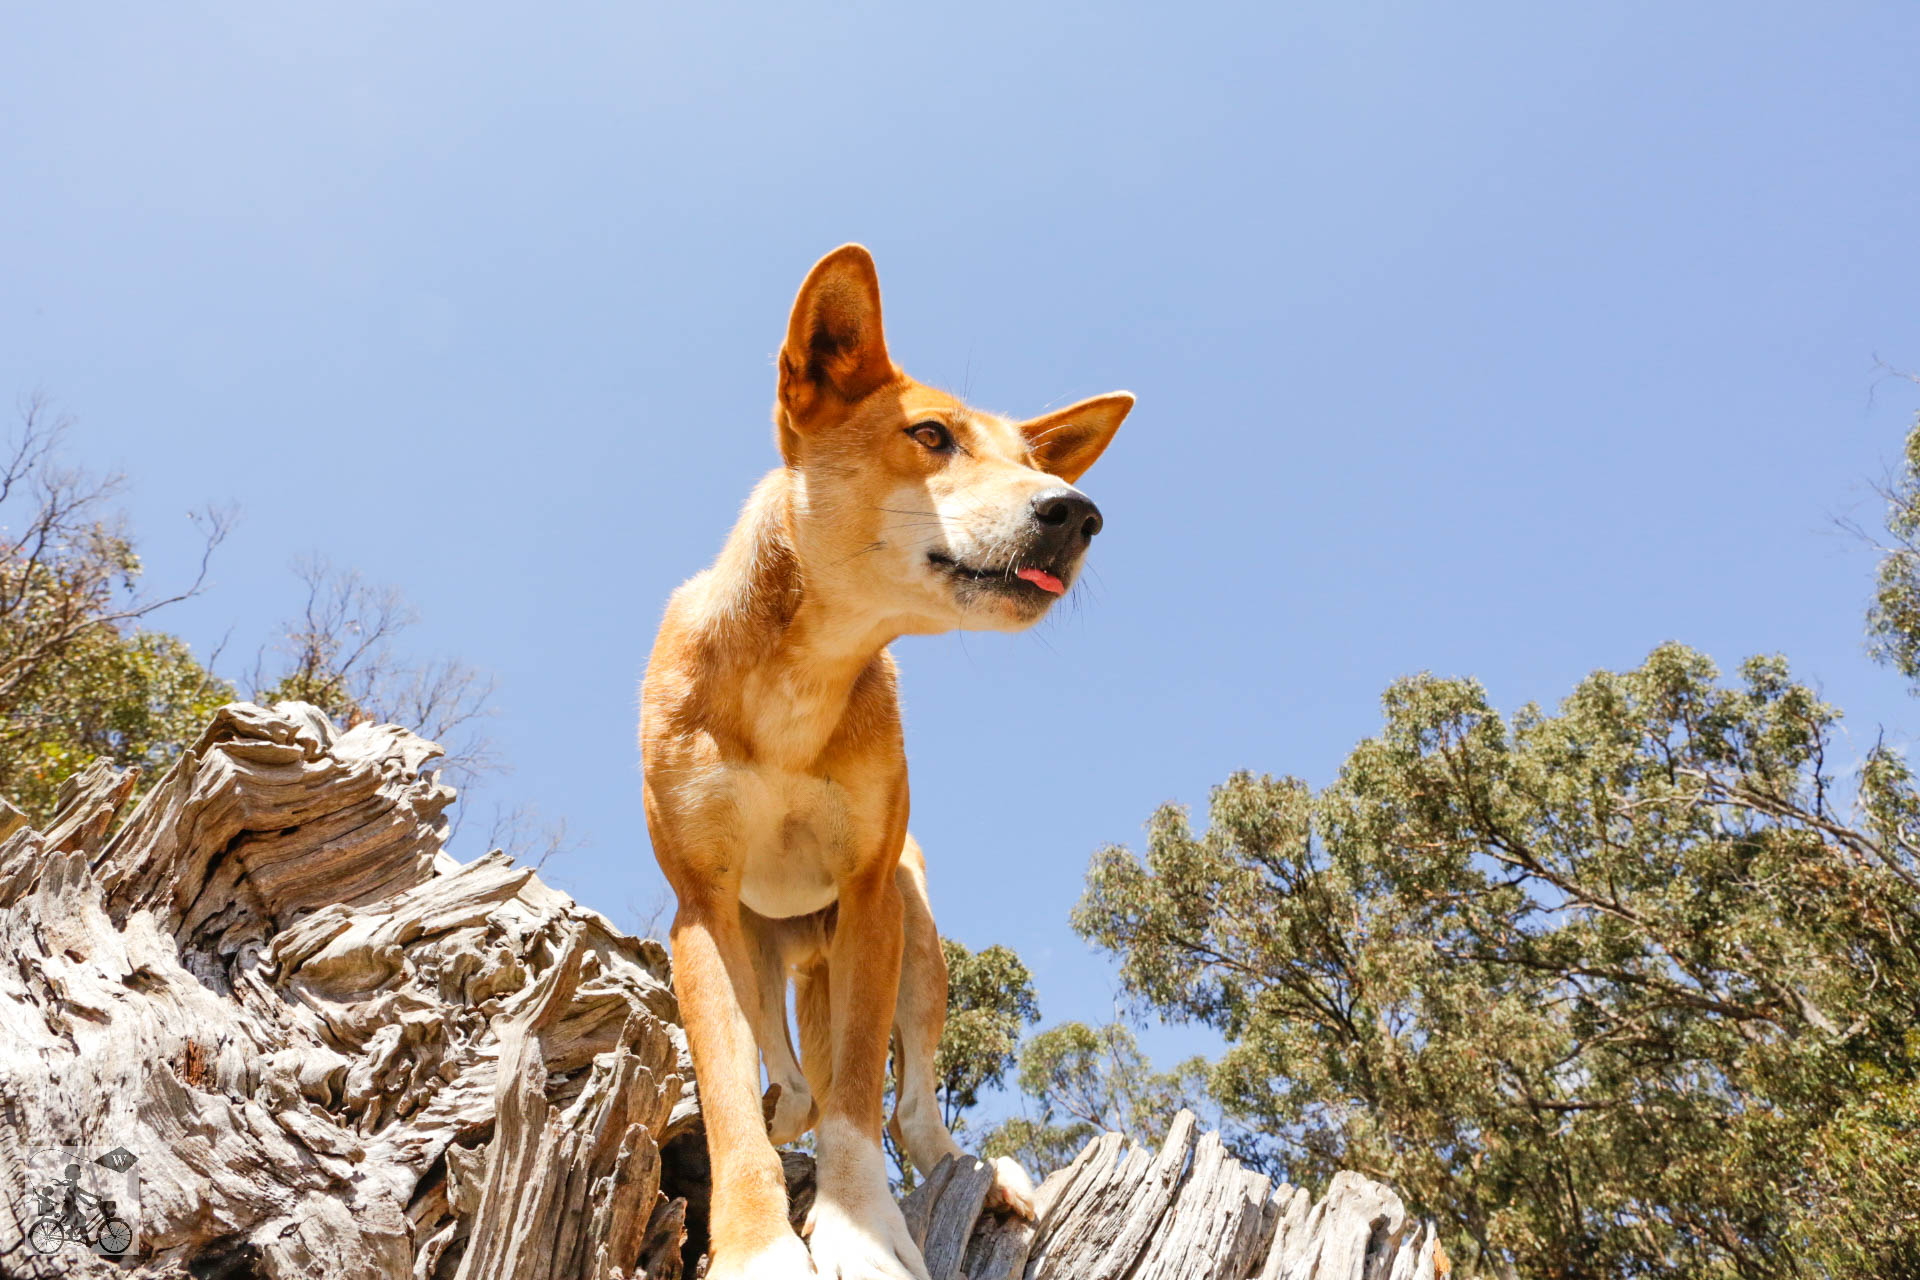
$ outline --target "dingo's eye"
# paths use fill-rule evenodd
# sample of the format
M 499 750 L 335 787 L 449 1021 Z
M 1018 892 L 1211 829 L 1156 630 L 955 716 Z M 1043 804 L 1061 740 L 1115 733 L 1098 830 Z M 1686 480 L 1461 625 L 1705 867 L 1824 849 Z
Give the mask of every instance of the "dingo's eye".
M 919 444 L 933 452 L 948 452 L 954 447 L 954 441 L 948 429 L 942 423 L 928 421 L 916 424 L 906 429 L 908 435 Z

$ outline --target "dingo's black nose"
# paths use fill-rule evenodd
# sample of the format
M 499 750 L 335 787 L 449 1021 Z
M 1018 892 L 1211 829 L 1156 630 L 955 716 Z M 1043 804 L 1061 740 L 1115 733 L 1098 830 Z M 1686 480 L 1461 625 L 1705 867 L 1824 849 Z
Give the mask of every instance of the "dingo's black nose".
M 1047 529 L 1046 537 L 1049 542 L 1068 543 L 1076 539 L 1089 540 L 1100 531 L 1103 521 L 1097 506 L 1080 491 L 1069 488 L 1047 490 L 1035 496 L 1032 503 L 1034 518 Z

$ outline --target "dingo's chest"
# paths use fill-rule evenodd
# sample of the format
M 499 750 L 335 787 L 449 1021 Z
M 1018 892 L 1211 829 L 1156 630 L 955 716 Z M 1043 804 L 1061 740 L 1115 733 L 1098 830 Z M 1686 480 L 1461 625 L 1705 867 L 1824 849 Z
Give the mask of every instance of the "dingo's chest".
M 856 855 L 856 797 L 845 787 L 829 779 L 773 768 L 747 768 L 735 771 L 736 794 L 742 831 L 744 863 L 739 896 L 746 906 L 764 916 L 782 918 L 817 912 L 836 900 L 838 877 L 852 865 Z

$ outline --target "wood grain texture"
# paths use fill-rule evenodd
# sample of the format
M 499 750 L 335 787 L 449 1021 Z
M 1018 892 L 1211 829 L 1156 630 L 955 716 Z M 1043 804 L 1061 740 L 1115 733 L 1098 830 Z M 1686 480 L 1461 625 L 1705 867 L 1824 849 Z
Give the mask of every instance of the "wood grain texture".
M 1039 1190 L 1040 1218 L 1032 1225 L 981 1213 L 976 1162 L 945 1161 L 902 1206 L 917 1237 L 929 1241 L 928 1261 L 933 1280 L 1068 1280 L 1430 1280 L 1446 1273 L 1432 1227 L 1411 1219 L 1393 1191 L 1352 1172 L 1338 1173 L 1318 1204 L 1301 1188 L 1271 1185 L 1265 1176 L 1245 1168 L 1229 1154 L 1217 1134 L 1201 1134 L 1192 1113 L 1181 1112 L 1158 1151 L 1150 1153 L 1111 1133 L 1091 1141 L 1072 1165 L 1048 1178 Z M 958 1270 L 951 1269 L 949 1240 L 960 1221 L 967 1222 L 968 1244 Z
M 650 1234 L 679 1227 L 660 1198 L 658 1145 L 693 1117 L 690 1076 L 662 947 L 630 938 L 497 853 L 463 866 L 444 854 L 444 809 L 454 796 L 429 769 L 438 748 L 392 725 L 338 732 L 310 707 L 229 705 L 113 832 L 133 779 L 100 765 L 75 777 L 45 834 L 17 824 L 0 846 L 0 1050 L 0 1275 L 38 1277 L 122 1274 L 128 1269 L 72 1247 L 42 1257 L 23 1238 L 37 1207 L 20 1193 L 46 1173 L 27 1164 L 45 1146 L 125 1147 L 139 1155 L 139 1275 L 384 1277 L 633 1276 Z
M 431 769 L 439 749 L 394 725 L 338 731 L 311 706 L 229 704 L 128 815 L 134 776 L 97 764 L 70 780 L 44 833 L 0 809 L 0 1195 L 0 1275 L 26 1277 L 366 1277 L 378 1280 L 693 1280 L 706 1239 L 706 1150 L 664 948 L 629 937 L 498 852 L 462 865 L 443 852 L 451 792 Z M 1411 1219 L 1391 1190 L 1346 1172 L 1318 1200 L 1244 1168 L 1184 1111 L 1156 1152 L 1107 1133 L 1041 1185 L 1035 1223 L 984 1211 L 992 1172 L 974 1159 L 944 1161 L 902 1206 L 935 1280 L 1433 1280 L 1446 1265 L 1431 1227 Z M 55 1145 L 138 1154 L 137 1258 L 114 1263 L 75 1248 L 40 1256 L 25 1240 L 37 1208 L 25 1188 L 47 1178 L 38 1154 Z M 802 1226 L 814 1194 L 811 1157 L 783 1152 L 793 1221 Z

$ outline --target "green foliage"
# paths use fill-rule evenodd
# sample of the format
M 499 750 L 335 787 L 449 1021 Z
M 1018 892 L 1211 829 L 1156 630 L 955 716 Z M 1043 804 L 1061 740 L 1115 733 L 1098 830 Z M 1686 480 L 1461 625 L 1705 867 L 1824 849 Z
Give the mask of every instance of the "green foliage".
M 1883 493 L 1887 500 L 1887 532 L 1892 542 L 1883 547 L 1875 598 L 1868 614 L 1869 649 L 1877 658 L 1896 669 L 1920 688 L 1920 416 L 1916 416 L 1915 424 L 1905 442 L 1903 471 Z
M 1856 1067 L 1857 1096 L 1817 1130 L 1809 1146 L 1809 1174 L 1791 1232 L 1803 1255 L 1830 1276 L 1920 1276 L 1920 1082 L 1920 1032 L 1909 1032 L 1904 1057 L 1893 1070 L 1865 1062 Z
M 945 1121 L 956 1133 L 965 1128 L 964 1115 L 978 1104 L 982 1090 L 998 1087 L 1013 1064 L 1022 1030 L 1040 1017 L 1030 972 L 1012 949 L 994 944 L 973 953 L 957 941 L 941 939 L 948 971 L 947 1017 L 936 1057 L 937 1092 Z
M 1198 1092 L 1198 1077 L 1155 1073 L 1128 1028 L 1119 1024 L 1095 1028 L 1074 1021 L 1033 1034 L 1022 1046 L 1022 1033 L 1041 1017 L 1029 969 L 1014 951 L 998 944 L 973 952 L 952 939 L 941 939 L 948 971 L 947 1017 L 936 1057 L 937 1094 L 946 1124 L 962 1135 L 983 1094 L 1003 1086 L 1008 1071 L 1019 1062 L 1018 1086 L 1028 1110 L 991 1128 L 981 1143 L 985 1155 L 1015 1155 L 1031 1171 L 1043 1173 L 1068 1164 L 1090 1138 L 1109 1128 L 1126 1132 L 1144 1142 L 1158 1142 L 1186 1095 Z M 895 1152 L 897 1182 L 910 1189 L 912 1173 Z
M 990 1132 L 982 1149 L 987 1156 L 1014 1156 L 1031 1172 L 1043 1174 L 1069 1164 L 1087 1142 L 1106 1130 L 1123 1132 L 1144 1145 L 1158 1144 L 1185 1098 L 1197 1092 L 1196 1063 L 1172 1073 L 1156 1073 L 1127 1026 L 1116 1022 L 1095 1028 L 1081 1022 L 1069 1022 L 1034 1034 L 1019 1051 L 1019 1085 L 1031 1113 L 1010 1117 Z
M 147 784 L 196 736 L 207 712 L 232 696 L 231 688 L 204 670 L 181 639 L 141 628 L 142 618 L 199 590 L 200 579 L 174 595 L 156 598 L 139 595 L 142 562 L 109 505 L 119 482 L 66 467 L 57 458 L 65 423 L 48 419 L 43 405 L 31 404 L 8 448 L 0 452 L 0 791 L 37 823 L 49 818 L 62 781 L 97 758 L 142 769 Z M 208 514 L 208 553 L 224 534 L 225 522 Z
M 998 1088 L 1013 1065 L 1022 1030 L 1040 1017 L 1030 971 L 1012 949 L 995 944 L 974 952 L 950 938 L 940 939 L 948 973 L 947 1008 L 942 1036 L 935 1055 L 936 1096 L 944 1122 L 955 1135 L 966 1131 L 968 1114 L 979 1105 L 982 1092 Z M 889 1127 L 882 1139 L 893 1168 L 892 1179 L 898 1191 L 910 1191 L 916 1183 L 913 1167 Z M 892 1081 L 888 1084 L 884 1107 L 890 1114 L 894 1104 Z
M 204 670 L 181 639 L 160 632 L 121 629 L 105 623 L 83 630 L 8 705 L 0 722 L 0 791 L 21 808 L 31 821 L 44 822 L 51 814 L 61 782 L 99 757 L 119 767 L 140 766 L 143 784 L 152 782 L 197 735 L 214 709 L 234 696 L 231 686 Z
M 235 697 L 235 688 L 196 662 L 184 640 L 142 625 L 151 615 L 202 590 L 209 557 L 228 529 L 227 517 L 211 510 L 196 518 L 207 540 L 195 580 L 170 594 L 142 595 L 143 564 L 113 505 L 120 481 L 64 465 L 58 451 L 67 426 L 34 402 L 0 456 L 0 791 L 37 823 L 49 818 L 62 782 L 97 758 L 141 769 L 147 786 L 195 739 L 212 710 Z M 249 686 L 255 701 L 304 700 L 317 704 L 343 728 L 371 719 L 400 722 L 443 745 L 448 777 L 463 784 L 499 767 L 479 726 L 490 713 L 491 680 L 458 660 L 407 661 L 396 653 L 393 641 L 415 618 L 400 594 L 310 560 L 295 569 L 308 590 L 304 611 L 285 625 L 280 663 L 271 674 L 257 666 Z M 524 813 L 518 810 L 495 825 L 516 836 L 514 852 L 525 853 Z M 545 857 L 559 849 L 565 832 L 548 829 Z
M 1836 716 L 1774 658 L 1751 660 L 1730 689 L 1702 655 L 1665 645 L 1634 671 L 1593 674 L 1552 715 L 1530 706 L 1503 720 L 1474 681 L 1412 677 L 1388 690 L 1384 732 L 1357 747 L 1330 788 L 1240 774 L 1215 791 L 1204 834 L 1175 806 L 1153 816 L 1144 858 L 1115 847 L 1096 854 L 1075 926 L 1121 960 L 1126 987 L 1159 1012 L 1217 1027 L 1231 1045 L 1206 1081 L 1224 1111 L 1270 1138 L 1296 1180 L 1350 1167 L 1393 1182 L 1422 1210 L 1458 1227 L 1449 1252 L 1504 1275 L 1788 1275 L 1797 1269 L 1788 1220 L 1824 1122 L 1860 1100 L 1860 1067 L 1907 1072 L 1900 1048 L 1920 1006 L 1920 866 L 1912 818 L 1920 806 L 1898 757 L 1876 750 L 1862 777 L 1863 824 L 1850 827 L 1825 761 Z

